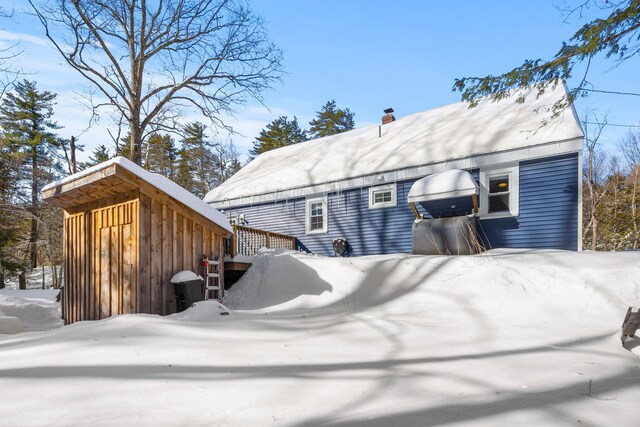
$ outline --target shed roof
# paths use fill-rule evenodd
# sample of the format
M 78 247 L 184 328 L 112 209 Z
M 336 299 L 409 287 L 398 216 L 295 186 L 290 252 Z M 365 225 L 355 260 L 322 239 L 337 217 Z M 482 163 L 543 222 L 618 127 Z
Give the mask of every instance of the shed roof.
M 461 102 L 407 116 L 381 127 L 374 125 L 339 134 L 284 147 L 261 154 L 228 180 L 207 194 L 203 200 L 209 203 L 283 191 L 380 173 L 486 154 L 575 139 L 583 136 L 582 129 L 571 107 L 554 118 L 550 109 L 567 91 L 562 83 L 539 96 L 536 89 L 521 91 L 501 101 L 482 100 L 474 109 Z M 516 102 L 522 95 L 525 102 Z
M 149 186 L 154 190 L 166 195 L 189 208 L 203 217 L 232 233 L 232 228 L 226 216 L 171 180 L 161 175 L 149 172 L 124 157 L 116 157 L 109 160 L 49 184 L 42 188 L 43 198 L 65 208 L 98 200 L 105 197 L 118 195 L 139 188 L 143 185 Z

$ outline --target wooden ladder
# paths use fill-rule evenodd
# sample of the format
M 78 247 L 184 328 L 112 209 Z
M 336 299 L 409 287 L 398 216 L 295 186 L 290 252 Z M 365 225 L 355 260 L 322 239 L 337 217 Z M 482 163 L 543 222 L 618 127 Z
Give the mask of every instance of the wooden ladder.
M 203 265 L 205 276 L 205 292 L 204 299 L 209 301 L 212 292 L 215 292 L 215 299 L 222 302 L 224 291 L 224 287 L 220 280 L 219 267 L 220 263 L 217 259 L 211 260 L 207 258 L 203 258 Z

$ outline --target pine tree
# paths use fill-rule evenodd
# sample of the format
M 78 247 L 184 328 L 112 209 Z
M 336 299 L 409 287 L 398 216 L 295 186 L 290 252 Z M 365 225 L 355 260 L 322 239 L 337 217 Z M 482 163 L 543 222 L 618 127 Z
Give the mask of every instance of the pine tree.
M 216 186 L 218 182 L 215 171 L 216 159 L 214 154 L 211 149 L 212 145 L 208 140 L 205 134 L 206 127 L 203 123 L 193 122 L 185 126 L 183 130 L 185 135 L 181 142 L 182 147 L 179 153 L 176 181 L 177 183 L 201 198 L 210 190 Z
M 15 201 L 18 197 L 18 188 L 17 182 L 20 175 L 20 166 L 22 162 L 22 158 L 11 143 L 0 135 L 0 219 L 0 266 L 0 289 L 5 288 L 5 273 L 13 274 L 24 268 L 24 261 L 18 249 L 22 240 L 28 239 L 28 218 L 24 210 L 15 205 Z
M 176 163 L 178 155 L 173 139 L 168 135 L 153 134 L 148 138 L 147 150 L 144 156 L 146 158 L 145 167 L 149 171 L 163 175 L 170 179 L 174 178 L 176 167 Z
M 335 100 L 331 100 L 324 105 L 321 110 L 316 112 L 317 117 L 309 123 L 310 127 L 309 133 L 313 139 L 336 134 L 348 131 L 354 129 L 355 125 L 354 117 L 356 113 L 352 113 L 348 108 L 343 109 L 337 108 Z
M 60 128 L 51 119 L 53 115 L 53 106 L 57 95 L 48 91 L 38 92 L 35 82 L 25 80 L 15 84 L 15 90 L 6 95 L 0 108 L 0 124 L 5 138 L 13 144 L 23 156 L 21 176 L 28 188 L 27 192 L 30 200 L 27 202 L 31 216 L 31 225 L 28 254 L 29 263 L 32 268 L 37 266 L 37 249 L 39 233 L 38 227 L 41 203 L 39 197 L 41 188 L 61 172 L 61 168 L 57 160 L 59 156 L 60 141 L 56 136 L 53 131 Z
M 82 162 L 78 164 L 78 170 L 83 170 L 85 169 L 106 161 L 111 158 L 109 151 L 106 146 L 102 144 L 96 147 L 90 156 L 87 162 Z
M 308 139 L 306 130 L 301 130 L 295 116 L 290 122 L 286 116 L 281 116 L 267 125 L 266 129 L 261 130 L 260 134 L 253 143 L 254 147 L 250 152 L 251 158 L 254 158 L 260 154 L 270 150 L 309 140 Z
M 567 41 L 563 41 L 560 48 L 551 59 L 526 59 L 521 65 L 501 74 L 493 73 L 484 77 L 466 77 L 455 79 L 453 90 L 461 92 L 462 100 L 470 102 L 472 106 L 476 105 L 482 97 L 488 96 L 495 100 L 501 100 L 511 95 L 513 89 L 535 86 L 539 94 L 543 93 L 549 86 L 553 87 L 561 81 L 565 81 L 579 73 L 577 86 L 569 90 L 569 94 L 556 101 L 553 107 L 555 113 L 560 114 L 568 104 L 573 103 L 577 97 L 589 94 L 593 85 L 589 80 L 589 65 L 595 56 L 601 55 L 604 60 L 614 61 L 615 67 L 640 53 L 637 42 L 640 38 L 640 2 L 635 0 L 597 2 L 587 1 L 581 2 L 568 13 L 580 19 L 592 13 L 584 14 L 587 9 L 595 10 L 600 8 L 599 16 L 581 26 Z M 586 69 L 576 67 L 582 63 L 586 63 Z

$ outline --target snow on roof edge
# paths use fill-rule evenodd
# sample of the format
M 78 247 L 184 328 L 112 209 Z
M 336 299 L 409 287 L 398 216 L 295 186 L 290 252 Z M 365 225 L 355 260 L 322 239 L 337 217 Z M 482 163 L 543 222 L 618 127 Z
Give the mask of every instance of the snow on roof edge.
M 234 232 L 226 216 L 216 209 L 176 183 L 162 175 L 150 172 L 145 170 L 128 159 L 121 156 L 119 156 L 93 166 L 75 174 L 70 175 L 50 183 L 43 187 L 41 191 L 45 191 L 74 181 L 104 169 L 112 165 L 117 164 L 159 190 L 187 206 L 206 218 L 230 232 Z
M 541 145 L 545 145 L 582 138 L 584 134 L 573 108 L 567 109 L 557 116 L 551 115 L 550 108 L 558 98 L 566 94 L 567 90 L 564 84 L 557 84 L 538 94 L 535 88 L 522 88 L 515 93 L 525 95 L 527 102 L 496 101 L 486 98 L 475 108 L 470 109 L 466 102 L 457 102 L 404 116 L 393 122 L 383 126 L 383 135 L 379 137 L 376 124 L 272 150 L 258 156 L 227 181 L 203 197 L 207 204 L 260 195 L 274 194 L 296 188 L 303 188 L 337 182 L 453 160 Z M 442 143 L 454 139 L 457 144 Z M 488 125 L 478 127 L 479 123 Z
M 384 170 L 380 170 L 373 173 L 369 173 L 347 178 L 343 178 L 336 180 L 329 179 L 311 184 L 305 184 L 297 186 L 293 186 L 286 189 L 278 190 L 271 190 L 250 195 L 256 197 L 275 194 L 290 190 L 295 190 L 337 183 L 356 179 L 363 178 L 402 171 L 429 165 L 436 165 L 449 162 L 483 156 L 496 153 L 494 152 L 478 152 L 468 156 L 445 159 L 423 164 L 418 166 L 411 166 L 400 168 Z M 224 201 L 230 201 L 237 200 L 250 196 L 242 196 L 220 199 L 213 199 L 216 194 L 217 187 L 208 192 L 203 199 L 207 204 L 218 203 Z M 569 138 L 551 141 L 538 145 L 542 146 L 562 143 L 572 141 L 580 137 Z M 520 149 L 514 147 L 513 149 L 505 150 L 502 152 L 508 152 Z M 279 148 L 287 148 L 288 146 Z

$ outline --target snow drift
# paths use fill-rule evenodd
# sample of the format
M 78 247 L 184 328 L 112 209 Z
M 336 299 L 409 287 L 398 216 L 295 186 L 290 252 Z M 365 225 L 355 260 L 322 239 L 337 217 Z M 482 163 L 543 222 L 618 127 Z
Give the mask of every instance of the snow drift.
M 10 425 L 49 425 L 53 419 L 69 424 L 190 425 L 380 426 L 399 425 L 640 425 L 640 357 L 621 346 L 620 326 L 628 306 L 640 306 L 640 253 L 576 253 L 556 251 L 499 250 L 480 255 L 451 257 L 394 255 L 353 258 L 329 258 L 282 252 L 260 253 L 246 276 L 229 291 L 226 303 L 234 312 L 214 301 L 203 301 L 185 312 L 174 316 L 128 315 L 95 322 L 83 322 L 44 333 L 0 337 L 0 387 L 16 396 L 38 396 L 37 404 L 24 399 L 4 399 L 1 422 Z
M 60 290 L 50 289 L 48 290 L 4 290 L 0 291 L 0 334 L 13 334 L 25 331 L 41 331 L 61 327 L 63 322 L 61 318 L 60 308 L 55 299 Z

